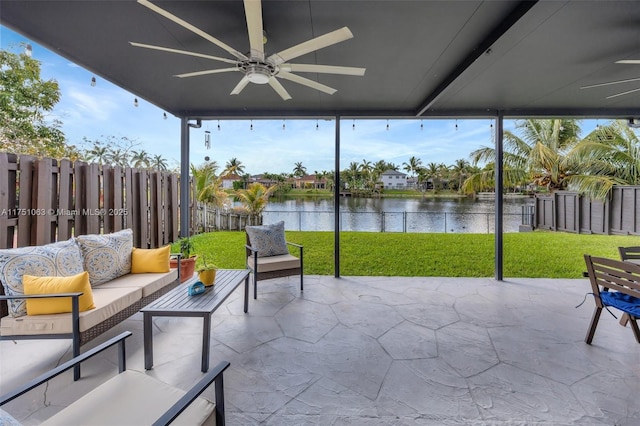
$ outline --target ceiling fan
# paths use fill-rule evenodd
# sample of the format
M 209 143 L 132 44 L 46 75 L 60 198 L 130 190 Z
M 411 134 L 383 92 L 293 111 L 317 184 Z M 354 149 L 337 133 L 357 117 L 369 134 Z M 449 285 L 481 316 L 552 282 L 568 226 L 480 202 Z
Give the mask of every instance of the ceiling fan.
M 640 81 L 640 78 L 633 78 L 631 79 L 620 80 L 603 83 L 585 86 L 580 87 L 580 89 L 587 89 L 606 86 L 639 81 Z M 630 90 L 608 96 L 604 99 L 610 99 L 629 94 L 640 91 L 640 88 Z M 640 65 L 640 60 L 619 60 L 614 63 L 619 64 L 629 64 Z
M 303 55 L 341 42 L 353 37 L 351 31 L 345 27 L 309 40 L 268 56 L 265 55 L 261 0 L 244 0 L 244 6 L 249 39 L 250 52 L 246 54 L 242 53 L 207 33 L 147 0 L 136 0 L 143 6 L 200 36 L 231 54 L 236 59 L 231 59 L 194 52 L 134 42 L 129 42 L 132 46 L 213 60 L 233 65 L 232 67 L 203 70 L 175 75 L 180 78 L 186 78 L 226 72 L 240 72 L 244 75 L 230 94 L 237 95 L 250 83 L 259 84 L 269 84 L 284 101 L 292 98 L 278 79 L 283 79 L 315 89 L 328 94 L 336 93 L 335 89 L 310 79 L 298 75 L 293 73 L 320 73 L 363 76 L 366 69 L 362 68 L 327 65 L 289 63 L 288 61 Z

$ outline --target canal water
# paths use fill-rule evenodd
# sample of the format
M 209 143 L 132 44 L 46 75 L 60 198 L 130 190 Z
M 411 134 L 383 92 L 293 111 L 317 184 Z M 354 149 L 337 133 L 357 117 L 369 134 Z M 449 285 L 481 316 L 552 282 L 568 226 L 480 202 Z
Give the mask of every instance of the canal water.
M 448 233 L 493 233 L 495 229 L 495 208 L 493 199 L 448 198 L 372 198 L 340 197 L 340 222 L 342 231 Z M 264 223 L 272 223 L 283 219 L 287 230 L 316 231 L 334 231 L 334 210 L 333 199 L 309 197 L 290 197 L 292 198 L 271 199 L 263 213 Z M 533 200 L 529 198 L 505 198 L 503 222 L 504 232 L 518 232 L 520 225 L 528 218 L 523 218 L 523 212 L 533 205 Z

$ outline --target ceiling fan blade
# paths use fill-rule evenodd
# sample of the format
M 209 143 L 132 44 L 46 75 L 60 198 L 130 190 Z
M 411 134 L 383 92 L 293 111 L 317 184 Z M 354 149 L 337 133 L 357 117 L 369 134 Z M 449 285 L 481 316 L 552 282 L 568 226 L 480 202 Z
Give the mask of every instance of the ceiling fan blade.
M 246 86 L 249 82 L 249 78 L 245 75 L 235 87 L 230 94 L 233 95 L 238 95 Z
M 280 96 L 284 101 L 291 99 L 290 95 L 282 85 L 275 77 L 271 77 L 269 81 L 269 84 Z
M 344 27 L 340 29 L 309 40 L 274 54 L 268 58 L 277 65 L 300 56 L 343 41 L 354 37 L 348 27 Z
M 600 87 L 618 84 L 631 82 L 640 81 L 640 78 L 635 78 L 631 79 L 621 80 L 597 84 L 585 86 L 580 87 L 580 89 L 586 89 Z
M 260 0 L 244 0 L 244 4 L 251 52 L 250 55 L 253 58 L 257 58 L 263 61 L 264 57 L 263 28 L 262 12 Z
M 148 49 L 162 51 L 179 54 L 197 57 L 219 61 L 231 64 L 235 64 L 238 62 L 235 60 L 213 56 L 199 53 L 169 48 L 159 46 L 140 43 L 134 42 L 128 42 L 133 46 Z
M 307 86 L 331 95 L 337 91 L 337 90 L 330 87 L 309 79 L 293 74 L 285 72 L 281 72 L 276 75 L 279 77 L 302 85 Z
M 619 60 L 614 63 L 621 64 L 640 64 L 640 59 L 635 59 L 637 60 Z
M 200 71 L 180 74 L 174 75 L 174 77 L 185 78 L 199 76 L 219 73 L 228 72 L 239 71 L 239 69 L 237 68 L 223 68 L 221 69 L 216 69 Z
M 244 60 L 248 59 L 245 55 L 241 53 L 214 37 L 210 35 L 191 24 L 163 9 L 147 0 L 137 0 L 138 3 L 146 7 L 156 13 L 170 20 L 188 30 L 200 36 L 223 49 L 239 59 Z
M 638 89 L 635 89 L 612 95 L 606 97 L 606 99 L 610 99 L 621 96 L 636 92 L 640 91 L 640 88 L 636 88 Z
M 362 76 L 365 74 L 366 68 L 324 65 L 306 64 L 298 64 L 287 63 L 279 65 L 279 69 L 284 72 L 303 72 L 322 73 L 346 75 Z

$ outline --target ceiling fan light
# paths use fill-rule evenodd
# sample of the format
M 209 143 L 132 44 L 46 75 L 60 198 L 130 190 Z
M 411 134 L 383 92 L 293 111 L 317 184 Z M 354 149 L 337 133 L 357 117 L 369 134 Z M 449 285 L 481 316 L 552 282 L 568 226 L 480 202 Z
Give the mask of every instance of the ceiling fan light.
M 246 76 L 250 82 L 254 83 L 255 84 L 266 84 L 270 81 L 270 76 L 267 74 L 258 69 L 259 70 L 248 70 L 246 74 Z

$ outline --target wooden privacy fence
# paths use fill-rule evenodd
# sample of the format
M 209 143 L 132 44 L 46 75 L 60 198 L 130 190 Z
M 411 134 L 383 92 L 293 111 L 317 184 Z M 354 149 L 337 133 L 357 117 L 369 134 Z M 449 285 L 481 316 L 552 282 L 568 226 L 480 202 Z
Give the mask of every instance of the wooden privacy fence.
M 108 166 L 77 161 L 44 159 L 29 156 L 0 153 L 0 248 L 20 247 L 32 245 L 41 245 L 70 238 L 75 235 L 113 232 L 131 227 L 134 235 L 134 247 L 153 248 L 178 240 L 179 216 L 179 175 L 166 172 Z
M 629 235 L 640 235 L 640 187 L 634 186 L 615 186 L 612 190 L 608 199 L 604 202 L 590 199 L 575 192 L 565 191 L 560 191 L 547 195 L 536 195 L 534 223 L 536 228 L 576 233 L 581 233 Z

